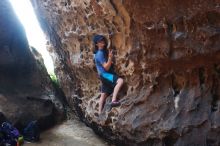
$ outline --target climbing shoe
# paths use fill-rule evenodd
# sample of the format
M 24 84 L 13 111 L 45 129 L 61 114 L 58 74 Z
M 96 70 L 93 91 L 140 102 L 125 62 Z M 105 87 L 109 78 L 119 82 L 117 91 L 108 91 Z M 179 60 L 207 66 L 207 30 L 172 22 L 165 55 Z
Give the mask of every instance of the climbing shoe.
M 112 107 L 116 107 L 121 105 L 122 104 L 118 101 L 112 101 L 111 104 Z

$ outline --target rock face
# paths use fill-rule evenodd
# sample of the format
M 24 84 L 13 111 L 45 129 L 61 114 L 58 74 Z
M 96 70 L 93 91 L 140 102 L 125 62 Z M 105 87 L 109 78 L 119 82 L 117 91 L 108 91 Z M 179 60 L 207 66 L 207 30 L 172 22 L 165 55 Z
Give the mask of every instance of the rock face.
M 61 97 L 53 86 L 48 74 L 40 59 L 36 60 L 35 57 L 42 58 L 39 54 L 35 56 L 31 53 L 24 30 L 13 11 L 11 6 L 8 0 L 2 0 L 0 3 L 1 10 L 0 8 L 0 50 L 1 48 L 0 55 L 0 112 L 11 122 L 15 124 L 19 127 L 24 126 L 28 122 L 32 120 L 39 120 L 42 129 L 47 128 L 51 126 L 56 122 L 60 121 L 65 117 L 64 110 L 64 106 L 59 98 Z
M 60 81 L 68 102 L 84 122 L 91 126 L 96 132 L 118 145 L 185 146 L 200 145 L 215 146 L 220 145 L 220 109 L 220 30 L 220 0 L 214 0 L 210 1 L 206 0 L 183 1 L 177 0 L 159 0 L 155 1 L 145 0 L 73 0 L 31 0 L 41 24 L 50 41 L 49 48 L 54 57 L 54 61 L 56 66 L 56 72 Z M 109 109 L 107 105 L 103 114 L 99 118 L 97 114 L 98 103 L 99 81 L 94 67 L 92 50 L 93 46 L 91 41 L 94 34 L 103 34 L 112 42 L 112 46 L 116 46 L 116 70 L 126 81 L 121 93 L 120 97 L 122 104 L 119 108 Z

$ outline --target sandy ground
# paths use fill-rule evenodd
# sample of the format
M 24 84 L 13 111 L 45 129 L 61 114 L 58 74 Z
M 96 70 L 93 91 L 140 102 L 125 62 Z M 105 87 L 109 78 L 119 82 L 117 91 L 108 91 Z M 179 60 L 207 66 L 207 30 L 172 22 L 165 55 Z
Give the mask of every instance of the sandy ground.
M 24 146 L 110 146 L 110 145 L 97 136 L 90 128 L 86 126 L 82 123 L 76 120 L 69 120 L 47 131 L 42 133 L 40 136 L 40 142 L 36 143 L 27 143 L 25 142 Z

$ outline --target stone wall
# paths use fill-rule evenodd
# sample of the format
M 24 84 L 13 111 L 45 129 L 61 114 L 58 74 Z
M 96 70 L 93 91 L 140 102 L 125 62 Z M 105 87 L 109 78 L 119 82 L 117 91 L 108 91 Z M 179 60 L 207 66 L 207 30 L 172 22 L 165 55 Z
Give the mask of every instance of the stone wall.
M 64 110 L 64 105 L 62 101 L 63 97 L 59 92 L 53 85 L 47 72 L 45 67 L 42 63 L 42 57 L 38 54 L 32 54 L 28 44 L 25 32 L 23 27 L 16 16 L 8 0 L 1 0 L 0 3 L 0 47 L 0 111 L 3 116 L 0 119 L 1 121 L 6 120 L 2 118 L 5 116 L 7 120 L 19 127 L 16 128 L 21 128 L 29 122 L 33 120 L 38 120 L 40 124 L 40 128 L 44 129 L 53 126 L 57 122 L 59 122 L 64 119 L 65 115 Z M 35 57 L 39 58 L 38 61 Z
M 220 75 L 220 4 L 220 0 L 214 0 L 210 1 L 206 0 L 183 1 L 179 0 L 159 0 L 155 1 L 145 0 L 39 0 L 32 0 L 32 2 L 41 24 L 50 41 L 49 48 L 53 56 L 56 68 L 56 73 L 69 103 L 82 120 L 90 126 L 98 133 L 118 145 L 150 145 L 165 146 L 219 145 L 220 141 L 217 135 L 219 135 L 219 101 L 220 95 L 219 91 Z M 102 34 L 107 37 L 112 46 L 116 48 L 116 72 L 125 79 L 125 84 L 119 97 L 122 103 L 121 107 L 110 109 L 106 105 L 104 113 L 99 117 L 97 113 L 98 107 L 99 81 L 93 64 L 92 39 L 93 34 Z

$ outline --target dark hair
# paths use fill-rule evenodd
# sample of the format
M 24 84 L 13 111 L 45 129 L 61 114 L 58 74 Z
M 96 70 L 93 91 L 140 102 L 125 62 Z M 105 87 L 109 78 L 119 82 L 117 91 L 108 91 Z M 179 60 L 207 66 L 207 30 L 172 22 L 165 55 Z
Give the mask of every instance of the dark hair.
M 105 43 L 105 45 L 103 49 L 105 57 L 107 58 L 108 54 L 107 45 L 108 47 L 108 42 L 106 38 L 106 37 L 103 36 L 102 41 L 106 42 Z M 95 55 L 98 50 L 98 47 L 96 46 L 97 42 L 93 42 L 94 45 L 93 52 Z

